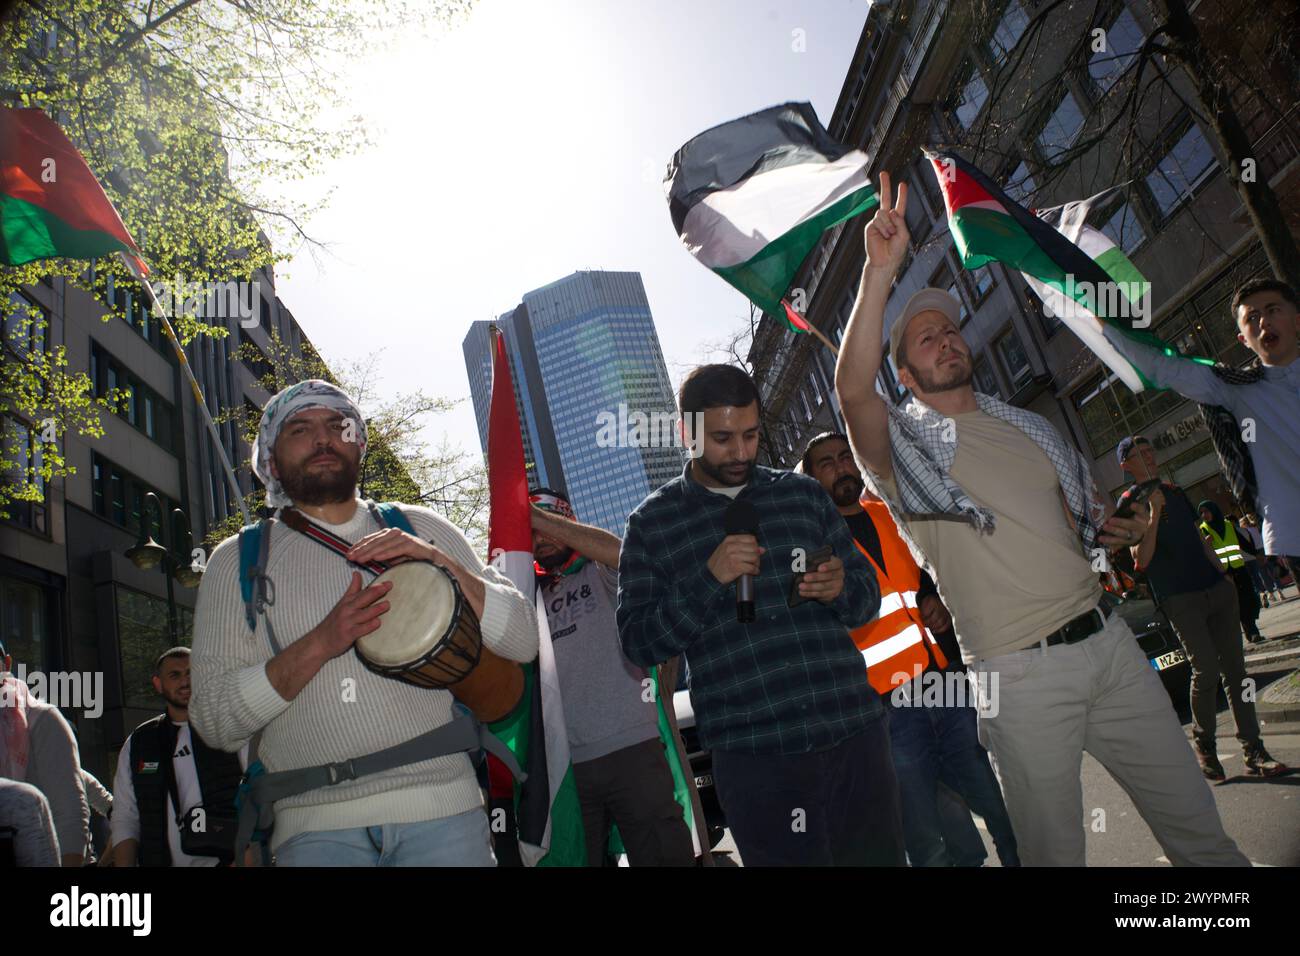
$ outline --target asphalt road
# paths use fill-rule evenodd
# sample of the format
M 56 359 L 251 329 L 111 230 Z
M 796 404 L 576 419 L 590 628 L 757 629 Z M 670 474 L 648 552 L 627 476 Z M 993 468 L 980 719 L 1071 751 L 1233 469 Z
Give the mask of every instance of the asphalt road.
M 1229 779 L 1211 788 L 1227 833 L 1235 840 L 1244 854 L 1257 866 L 1300 866 L 1300 771 L 1266 780 L 1245 777 L 1241 751 L 1235 740 L 1232 718 L 1220 691 L 1218 728 L 1219 754 Z M 1085 824 L 1091 825 L 1093 808 L 1105 809 L 1105 832 L 1088 832 L 1086 856 L 1088 866 L 1166 866 L 1170 864 L 1126 793 L 1097 761 L 1085 753 L 1082 766 Z M 1286 590 L 1288 601 L 1263 611 L 1258 624 L 1269 642 L 1247 647 L 1247 669 L 1261 693 L 1272 682 L 1300 666 L 1300 602 L 1293 587 Z M 1300 722 L 1276 723 L 1261 714 L 1265 744 L 1275 759 L 1300 769 Z M 729 831 L 713 853 L 716 865 L 743 865 Z M 975 819 L 989 852 L 986 865 L 999 866 L 991 839 L 978 815 Z M 1190 715 L 1185 708 L 1178 713 L 1190 741 Z

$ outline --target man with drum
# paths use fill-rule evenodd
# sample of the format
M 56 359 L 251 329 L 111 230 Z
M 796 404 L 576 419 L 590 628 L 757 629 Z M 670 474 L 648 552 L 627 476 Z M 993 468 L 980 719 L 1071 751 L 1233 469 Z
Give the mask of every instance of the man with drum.
M 578 523 L 567 497 L 550 489 L 538 489 L 529 496 L 533 505 L 534 555 L 556 660 L 575 781 L 583 815 L 588 864 L 595 867 L 604 863 L 610 827 L 616 824 L 631 866 L 694 865 L 693 841 L 673 792 L 673 782 L 658 725 L 658 706 L 648 692 L 647 670 L 628 661 L 621 650 L 616 619 L 620 538 L 603 529 Z
M 253 615 L 240 587 L 240 537 L 228 538 L 212 553 L 200 588 L 194 620 L 192 722 L 210 744 L 232 752 L 257 735 L 257 755 L 271 778 L 296 782 L 276 791 L 271 845 L 278 865 L 495 865 L 481 791 L 463 739 L 449 742 L 429 732 L 459 722 L 451 693 L 385 677 L 368 669 L 352 650 L 355 642 L 412 609 L 397 607 L 386 582 L 366 588 L 358 566 L 426 561 L 443 568 L 454 579 L 468 609 L 481 623 L 482 647 L 509 661 L 529 661 L 538 651 L 534 605 L 494 569 L 483 565 L 460 531 L 430 509 L 401 505 L 402 523 L 382 520 L 379 509 L 357 498 L 357 477 L 366 446 L 366 424 L 353 400 L 330 383 L 312 379 L 284 389 L 266 404 L 253 450 L 254 470 L 266 487 L 268 507 L 291 507 L 325 533 L 355 544 L 345 557 L 276 519 L 263 526 L 256 571 L 269 582 Z M 391 526 L 408 523 L 414 535 Z

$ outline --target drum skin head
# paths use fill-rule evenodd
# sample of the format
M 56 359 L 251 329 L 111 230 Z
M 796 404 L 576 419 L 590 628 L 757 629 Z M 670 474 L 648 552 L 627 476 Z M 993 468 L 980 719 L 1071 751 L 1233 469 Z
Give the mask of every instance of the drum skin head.
M 370 586 L 387 581 L 392 582 L 392 588 L 386 598 L 391 608 L 381 616 L 378 629 L 358 639 L 355 646 L 363 658 L 380 667 L 400 667 L 418 661 L 436 646 L 451 626 L 457 598 L 448 571 L 431 563 L 419 561 L 399 564 L 382 573 Z

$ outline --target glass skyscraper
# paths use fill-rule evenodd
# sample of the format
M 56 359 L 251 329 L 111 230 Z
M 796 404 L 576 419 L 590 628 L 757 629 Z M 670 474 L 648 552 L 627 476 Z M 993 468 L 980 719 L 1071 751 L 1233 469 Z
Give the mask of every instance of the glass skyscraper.
M 650 492 L 681 472 L 685 459 L 669 421 L 675 414 L 675 401 L 641 277 L 638 273 L 589 271 L 577 273 L 524 295 L 522 304 L 495 322 L 505 335 L 523 431 L 530 485 L 547 485 L 567 493 L 580 520 L 622 534 L 627 515 Z M 490 321 L 475 322 L 462 343 L 481 443 L 486 454 L 491 371 Z M 638 422 L 658 426 L 636 428 Z

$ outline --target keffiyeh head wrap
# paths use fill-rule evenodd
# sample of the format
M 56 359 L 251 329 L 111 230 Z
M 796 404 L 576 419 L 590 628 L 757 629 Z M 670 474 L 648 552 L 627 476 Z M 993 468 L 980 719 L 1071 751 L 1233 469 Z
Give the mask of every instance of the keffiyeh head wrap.
M 540 509 L 557 515 L 571 521 L 576 521 L 576 517 L 571 505 L 567 499 L 558 493 L 547 489 L 539 489 L 530 493 L 529 501 Z
M 570 521 L 576 522 L 576 516 L 569 501 L 563 495 L 547 488 L 533 490 L 529 495 L 530 503 L 540 509 Z M 566 562 L 558 568 L 545 569 L 535 560 L 534 567 L 536 576 L 543 579 L 557 579 L 575 573 L 585 565 L 586 558 L 570 547 L 570 555 Z
M 336 409 L 356 423 L 356 437 L 362 460 L 367 448 L 367 428 L 360 409 L 348 395 L 335 385 L 322 380 L 310 379 L 295 384 L 284 389 L 269 400 L 262 414 L 257 436 L 252 446 L 252 460 L 255 473 L 266 489 L 266 502 L 269 507 L 278 508 L 291 504 L 280 483 L 272 474 L 271 461 L 274 447 L 281 430 L 288 421 L 302 411 L 318 408 Z

